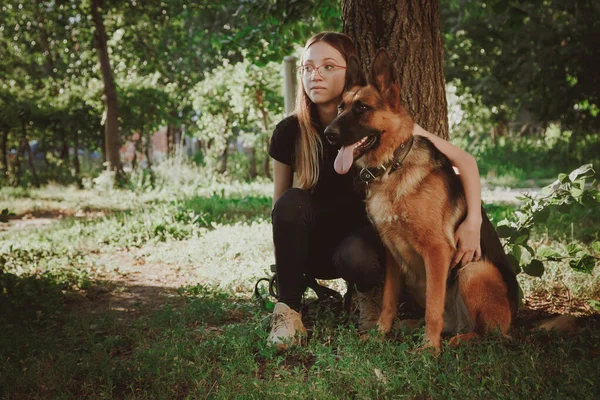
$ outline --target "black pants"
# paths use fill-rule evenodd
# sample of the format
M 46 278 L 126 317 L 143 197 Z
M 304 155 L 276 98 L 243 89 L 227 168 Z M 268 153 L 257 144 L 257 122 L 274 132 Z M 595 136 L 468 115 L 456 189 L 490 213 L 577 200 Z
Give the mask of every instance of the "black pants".
M 355 283 L 359 291 L 367 291 L 382 281 L 384 274 L 384 249 L 374 229 L 367 219 L 360 216 L 344 215 L 333 210 L 324 211 L 317 207 L 310 192 L 294 188 L 285 191 L 275 204 L 272 217 L 279 300 L 296 310 L 300 308 L 303 294 L 307 286 L 306 278 L 332 279 L 341 278 Z

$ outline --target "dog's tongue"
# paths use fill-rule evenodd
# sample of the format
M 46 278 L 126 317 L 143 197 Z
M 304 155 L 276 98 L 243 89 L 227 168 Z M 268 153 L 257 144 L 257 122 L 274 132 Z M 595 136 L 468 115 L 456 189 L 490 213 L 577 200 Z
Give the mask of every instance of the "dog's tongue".
M 335 171 L 339 174 L 346 174 L 349 170 L 353 163 L 353 155 L 354 149 L 358 146 L 358 142 L 348 146 L 343 146 L 339 151 L 334 163 L 334 167 Z

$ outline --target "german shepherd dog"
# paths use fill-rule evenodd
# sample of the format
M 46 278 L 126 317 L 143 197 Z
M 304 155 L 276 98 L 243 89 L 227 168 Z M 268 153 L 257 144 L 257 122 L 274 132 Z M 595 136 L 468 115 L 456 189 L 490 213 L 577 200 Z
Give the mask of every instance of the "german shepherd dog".
M 405 288 L 425 310 L 425 347 L 432 347 L 436 353 L 441 349 L 441 332 L 452 335 L 451 345 L 497 328 L 505 336 L 518 310 L 518 286 L 514 270 L 510 264 L 494 229 L 484 211 L 481 232 L 482 260 L 455 269 L 450 264 L 455 250 L 454 231 L 466 217 L 467 210 L 464 190 L 449 161 L 426 137 L 413 135 L 414 120 L 400 102 L 400 88 L 396 70 L 388 53 L 381 48 L 372 63 L 368 85 L 355 56 L 350 59 L 347 66 L 345 91 L 338 115 L 326 129 L 325 134 L 328 141 L 341 147 L 334 167 L 338 173 L 347 173 L 353 163 L 362 170 L 359 177 L 367 183 L 366 205 L 369 216 L 387 249 L 382 311 L 378 321 L 378 329 L 383 335 L 389 332 L 396 314 L 401 289 Z

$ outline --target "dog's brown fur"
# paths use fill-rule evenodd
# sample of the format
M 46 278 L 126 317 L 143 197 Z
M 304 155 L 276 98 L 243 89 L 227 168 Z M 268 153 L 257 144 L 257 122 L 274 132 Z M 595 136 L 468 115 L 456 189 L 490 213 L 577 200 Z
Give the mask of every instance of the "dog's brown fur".
M 467 208 L 462 184 L 453 171 L 450 161 L 427 139 L 421 136 L 415 136 L 412 148 L 397 170 L 377 178 L 367 186 L 367 208 L 369 215 L 388 251 L 382 309 L 377 328 L 384 334 L 390 330 L 397 311 L 397 304 L 401 289 L 405 288 L 425 309 L 426 345 L 440 351 L 442 330 L 455 336 L 452 341 L 457 342 L 498 328 L 505 336 L 517 312 L 518 288 L 514 272 L 509 264 L 498 238 L 485 213 L 482 228 L 482 261 L 470 263 L 463 267 L 452 270 L 450 263 L 455 250 L 454 231 L 465 218 Z M 346 78 L 346 89 L 338 116 L 326 130 L 326 136 L 333 144 L 344 145 L 358 142 L 361 138 L 371 135 L 380 137 L 374 147 L 361 150 L 355 163 L 359 168 L 377 166 L 391 162 L 394 157 L 394 150 L 413 135 L 414 120 L 400 102 L 400 89 L 394 66 L 387 52 L 379 50 L 372 65 L 369 85 L 364 85 L 364 80 L 356 59 L 349 60 Z

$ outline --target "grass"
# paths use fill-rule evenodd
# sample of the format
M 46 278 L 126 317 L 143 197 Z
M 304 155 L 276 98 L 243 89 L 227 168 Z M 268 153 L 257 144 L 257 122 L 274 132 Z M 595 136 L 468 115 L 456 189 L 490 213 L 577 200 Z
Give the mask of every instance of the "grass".
M 163 305 L 161 309 L 124 326 L 118 314 L 111 312 L 77 315 L 67 314 L 46 317 L 45 321 L 21 320 L 4 331 L 0 349 L 3 386 L 10 397 L 19 398 L 220 398 L 382 398 L 395 397 L 418 398 L 597 398 L 598 357 L 600 353 L 599 320 L 590 321 L 588 327 L 575 336 L 564 336 L 514 329 L 512 341 L 491 337 L 455 350 L 446 350 L 437 358 L 417 350 L 423 332 L 412 335 L 399 335 L 383 343 L 374 338 L 363 343 L 356 333 L 351 316 L 320 308 L 318 322 L 310 312 L 306 319 L 311 328 L 309 345 L 279 354 L 265 345 L 268 328 L 267 314 L 258 311 L 255 305 L 228 292 L 192 287 L 179 298 Z
M 228 398 L 574 398 L 600 398 L 597 379 L 600 374 L 600 316 L 585 308 L 586 300 L 600 300 L 600 279 L 597 267 L 592 275 L 575 272 L 562 263 L 552 263 L 541 280 L 519 276 L 526 296 L 575 308 L 582 316 L 578 335 L 535 332 L 521 326 L 514 327 L 511 341 L 492 336 L 458 349 L 447 349 L 438 357 L 418 351 L 424 332 L 396 333 L 384 342 L 374 339 L 361 341 L 355 329 L 356 315 L 343 312 L 341 305 L 312 303 L 303 315 L 310 334 L 308 345 L 281 354 L 266 346 L 270 315 L 252 300 L 253 284 L 258 278 L 268 276 L 273 257 L 270 222 L 270 183 L 209 180 L 200 170 L 170 172 L 177 183 L 171 184 L 158 173 L 154 187 L 139 182 L 126 191 L 97 186 L 81 191 L 53 186 L 35 190 L 0 189 L 0 204 L 19 215 L 50 215 L 52 223 L 41 225 L 32 224 L 0 232 L 0 366 L 0 392 L 3 398 Z M 598 212 L 581 209 L 568 216 L 552 218 L 533 232 L 534 245 L 564 246 L 574 241 L 587 246 L 598 237 Z M 515 212 L 514 205 L 494 204 L 486 206 L 493 223 Z M 102 210 L 103 214 L 77 216 L 77 210 Z M 566 289 L 572 303 L 563 304 Z

